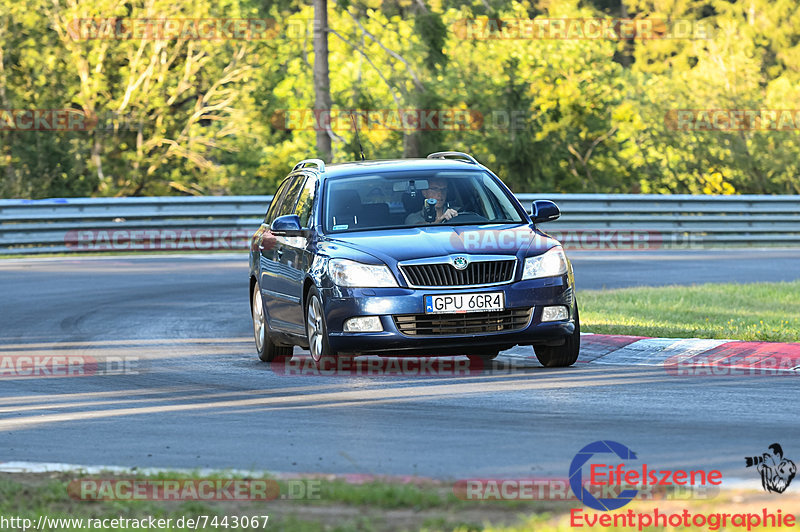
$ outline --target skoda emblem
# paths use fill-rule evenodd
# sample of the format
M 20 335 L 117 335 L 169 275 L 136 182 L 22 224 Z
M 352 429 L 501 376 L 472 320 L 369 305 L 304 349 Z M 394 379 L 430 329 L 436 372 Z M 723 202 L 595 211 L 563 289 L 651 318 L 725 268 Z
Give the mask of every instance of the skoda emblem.
M 468 260 L 467 258 L 462 256 L 458 256 L 453 259 L 453 265 L 456 269 L 460 270 L 464 270 L 467 266 L 468 264 Z

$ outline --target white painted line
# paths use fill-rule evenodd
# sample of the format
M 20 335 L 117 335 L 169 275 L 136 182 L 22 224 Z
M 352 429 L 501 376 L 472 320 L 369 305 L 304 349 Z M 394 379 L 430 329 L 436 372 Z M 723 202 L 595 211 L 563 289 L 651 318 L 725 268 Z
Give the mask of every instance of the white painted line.
M 106 473 L 111 473 L 123 475 L 140 475 L 149 476 L 170 473 L 182 474 L 190 476 L 230 478 L 257 478 L 268 477 L 280 479 L 314 477 L 323 477 L 331 479 L 345 479 L 355 477 L 372 477 L 389 481 L 413 478 L 434 481 L 434 479 L 412 475 L 390 476 L 356 474 L 352 473 L 329 474 L 321 473 L 282 473 L 260 470 L 232 469 L 210 469 L 156 468 L 152 467 L 144 468 L 133 468 L 117 466 L 94 466 L 58 463 L 17 461 L 10 462 L 0 462 L 0 472 L 9 473 L 47 473 L 54 472 L 86 474 L 96 475 Z M 762 491 L 760 479 L 754 478 L 724 477 L 721 489 Z
M 167 472 L 191 475 L 207 476 L 212 475 L 262 476 L 267 475 L 274 476 L 274 473 L 263 471 L 235 469 L 193 469 L 171 468 L 134 468 L 118 466 L 95 466 L 59 463 L 16 461 L 0 462 L 0 472 L 11 473 L 30 473 L 69 472 L 88 474 L 112 473 L 123 474 L 157 475 Z
M 415 475 L 377 475 L 358 473 L 312 473 L 280 472 L 261 470 L 195 468 L 191 469 L 181 468 L 133 468 L 117 466 L 94 466 L 58 463 L 15 461 L 11 462 L 0 462 L 0 473 L 50 473 L 54 472 L 96 475 L 108 474 L 152 476 L 168 473 L 193 477 L 242 479 L 261 478 L 269 478 L 278 480 L 301 479 L 322 479 L 330 481 L 339 480 L 357 484 L 377 480 L 387 482 L 407 483 L 420 481 L 440 484 L 441 480 Z

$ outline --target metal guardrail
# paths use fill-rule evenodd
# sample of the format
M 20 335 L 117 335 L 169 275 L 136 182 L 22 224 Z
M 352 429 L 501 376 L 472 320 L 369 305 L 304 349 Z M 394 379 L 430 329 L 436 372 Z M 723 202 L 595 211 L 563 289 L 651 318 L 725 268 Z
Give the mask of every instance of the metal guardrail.
M 187 249 L 246 249 L 248 239 L 258 226 L 273 196 L 93 198 L 30 200 L 0 200 L 0 254 L 53 253 L 89 251 L 178 250 Z M 726 245 L 800 245 L 800 196 L 742 195 L 738 196 L 544 194 L 517 194 L 528 210 L 533 199 L 552 199 L 562 209 L 562 218 L 541 227 L 572 249 L 650 249 L 658 247 L 680 247 Z
M 90 251 L 184 250 L 197 249 L 247 249 L 247 240 L 259 225 L 272 199 L 270 195 L 264 196 L 156 197 L 136 198 L 83 198 L 31 200 L 0 200 L 0 254 L 59 253 Z
M 555 201 L 562 211 L 562 217 L 555 222 L 549 223 L 542 228 L 560 239 L 567 247 L 587 249 L 608 248 L 628 248 L 737 246 L 800 245 L 800 196 L 745 195 L 729 196 L 684 195 L 584 194 L 518 194 L 517 198 L 525 204 L 535 199 L 549 199 Z

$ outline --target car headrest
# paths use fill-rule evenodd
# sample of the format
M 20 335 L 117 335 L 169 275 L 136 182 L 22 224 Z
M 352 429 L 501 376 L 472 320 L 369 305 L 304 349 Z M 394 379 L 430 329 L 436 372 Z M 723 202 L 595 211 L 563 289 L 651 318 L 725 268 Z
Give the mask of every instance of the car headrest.
M 370 204 L 364 204 L 361 212 L 358 216 L 358 223 L 360 226 L 375 227 L 389 224 L 390 209 L 387 203 L 374 203 Z
M 335 192 L 332 201 L 333 206 L 332 210 L 334 214 L 351 214 L 349 215 L 358 214 L 361 210 L 362 205 L 360 196 L 356 190 L 348 189 L 343 189 Z
M 424 198 L 420 192 L 417 192 L 415 196 L 410 196 L 412 195 L 406 192 L 402 197 L 402 202 L 405 210 L 407 214 L 421 211 L 424 202 Z

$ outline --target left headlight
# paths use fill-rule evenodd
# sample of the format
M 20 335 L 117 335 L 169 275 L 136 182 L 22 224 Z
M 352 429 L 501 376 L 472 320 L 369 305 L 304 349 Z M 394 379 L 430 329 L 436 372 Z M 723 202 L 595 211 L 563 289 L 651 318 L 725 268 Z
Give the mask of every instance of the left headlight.
M 331 259 L 328 264 L 328 274 L 336 285 L 346 287 L 398 287 L 396 279 L 387 265 L 373 265 L 365 264 L 345 259 Z
M 546 277 L 562 275 L 567 272 L 567 260 L 562 247 L 557 246 L 538 256 L 525 258 L 522 280 Z

